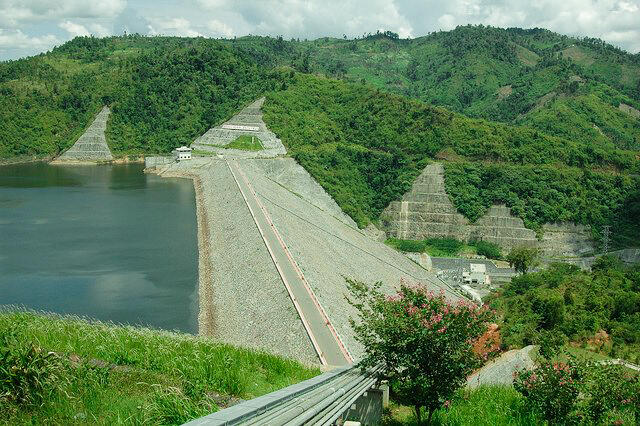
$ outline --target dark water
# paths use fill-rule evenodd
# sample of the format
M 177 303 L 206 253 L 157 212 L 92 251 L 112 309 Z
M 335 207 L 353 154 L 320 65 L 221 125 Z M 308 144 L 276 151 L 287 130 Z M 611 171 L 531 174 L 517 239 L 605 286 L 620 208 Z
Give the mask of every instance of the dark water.
M 165 329 L 197 333 L 197 230 L 193 184 L 190 180 L 162 178 L 144 174 L 142 165 L 92 166 L 52 166 L 41 162 L 22 165 L 0 166 L 0 305 L 14 304 L 33 309 L 77 314 L 120 323 L 142 324 Z

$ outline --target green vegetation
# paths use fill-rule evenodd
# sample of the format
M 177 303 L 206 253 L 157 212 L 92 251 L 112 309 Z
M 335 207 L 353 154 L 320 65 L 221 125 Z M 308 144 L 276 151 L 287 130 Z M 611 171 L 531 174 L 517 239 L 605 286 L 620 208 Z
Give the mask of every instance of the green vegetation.
M 378 92 L 366 86 L 349 84 L 316 76 L 297 75 L 286 90 L 268 94 L 264 120 L 280 137 L 291 155 L 298 160 L 361 227 L 379 218 L 382 211 L 392 200 L 399 199 L 431 158 L 450 158 L 445 165 L 445 181 L 447 189 L 459 211 L 473 221 L 482 216 L 492 202 L 504 202 L 531 227 L 537 230 L 542 223 L 569 220 L 592 225 L 598 230 L 605 224 L 615 225 L 619 245 L 630 244 L 640 230 L 639 216 L 630 213 L 640 209 L 640 177 L 635 175 L 640 165 L 635 153 L 618 149 L 612 144 L 594 147 L 589 143 L 549 136 L 536 130 L 472 119 L 398 96 Z
M 445 164 L 445 182 L 447 190 L 458 210 L 467 217 L 474 220 L 482 216 L 493 202 L 504 203 L 511 208 L 513 214 L 522 218 L 527 227 L 539 230 L 544 223 L 571 222 L 593 226 L 595 237 L 599 238 L 603 225 L 611 225 L 614 246 L 623 247 L 637 245 L 640 232 L 640 177 L 636 174 L 615 173 L 607 170 L 579 167 L 565 167 L 555 164 L 530 165 L 526 164 L 488 164 L 465 162 L 451 162 Z
M 546 133 L 595 144 L 613 143 L 622 148 L 640 149 L 640 122 L 617 109 L 622 102 L 640 109 L 640 60 L 637 55 L 632 55 L 596 39 L 576 39 L 541 29 L 522 30 L 518 28 L 502 29 L 483 26 L 463 26 L 447 32 L 439 32 L 409 40 L 400 39 L 391 33 L 365 34 L 361 39 L 349 40 L 327 38 L 300 42 L 262 37 L 244 37 L 227 43 L 266 65 L 292 65 L 301 72 L 319 73 L 353 82 L 363 82 L 383 90 L 418 99 L 474 117 L 531 126 Z
M 245 135 L 242 135 L 224 147 L 230 149 L 236 149 L 250 151 L 259 151 L 265 149 L 260 139 L 254 136 Z
M 378 379 L 388 381 L 395 400 L 414 409 L 417 421 L 421 422 L 423 410 L 426 415 L 426 424 L 430 424 L 434 413 L 455 395 L 456 391 L 464 386 L 467 377 L 473 369 L 481 365 L 481 356 L 474 351 L 473 343 L 487 331 L 487 326 L 494 318 L 488 309 L 460 299 L 457 304 L 450 303 L 443 293 L 436 295 L 422 286 L 408 286 L 402 282 L 396 294 L 390 296 L 380 291 L 381 282 L 371 286 L 347 279 L 350 296 L 347 301 L 358 311 L 358 320 L 350 319 L 357 340 L 364 346 L 364 353 L 360 365 L 365 368 L 381 367 L 377 373 Z
M 604 364 L 575 359 L 564 362 L 542 359 L 534 370 L 523 370 L 516 374 L 514 387 L 524 398 L 525 406 L 529 412 L 536 413 L 550 424 L 637 424 L 636 419 L 640 418 L 640 379 L 637 374 L 628 373 L 622 366 Z
M 55 154 L 69 148 L 104 104 L 112 105 L 112 114 L 107 127 L 107 140 L 113 152 L 118 155 L 145 153 L 167 153 L 178 146 L 187 145 L 209 128 L 227 119 L 245 104 L 255 99 L 265 91 L 280 88 L 288 77 L 276 70 L 261 68 L 251 59 L 215 40 L 162 37 L 131 36 L 102 38 L 78 37 L 47 54 L 20 60 L 0 63 L 0 121 L 7 124 L 0 128 L 0 158 L 29 154 Z
M 432 238 L 424 240 L 407 240 L 392 238 L 388 238 L 385 243 L 401 251 L 410 252 L 427 253 L 432 256 L 441 257 L 450 257 L 458 255 L 458 254 L 464 246 L 464 244 L 456 239 L 448 238 L 442 239 L 436 238 Z
M 536 248 L 522 246 L 520 247 L 514 247 L 507 256 L 506 259 L 510 266 L 520 273 L 523 274 L 536 266 L 538 261 L 539 254 L 539 250 Z
M 615 257 L 602 257 L 594 264 L 592 272 L 581 271 L 577 267 L 565 264 L 553 264 L 546 270 L 515 277 L 511 282 L 490 296 L 489 303 L 503 315 L 501 330 L 504 345 L 509 348 L 516 348 L 531 344 L 544 344 L 549 341 L 563 343 L 568 341 L 614 358 L 622 358 L 635 363 L 640 362 L 640 268 L 624 268 Z
M 484 425 L 489 426 L 500 425 L 527 426 L 540 423 L 539 417 L 525 409 L 524 400 L 520 394 L 511 387 L 493 386 L 487 386 L 472 390 L 459 390 L 452 399 L 448 407 L 442 408 L 435 412 L 432 421 L 433 425 L 452 425 L 469 426 Z M 392 403 L 383 423 L 386 426 L 417 425 L 415 415 L 409 407 Z
M 431 238 L 424 240 L 408 240 L 393 238 L 389 238 L 384 242 L 399 251 L 408 252 L 426 253 L 431 256 L 438 257 L 456 257 L 464 253 L 481 255 L 491 259 L 501 259 L 501 250 L 499 246 L 490 242 L 480 240 L 472 241 L 467 244 L 452 238 Z
M 197 337 L 140 328 L 116 326 L 79 319 L 17 311 L 2 311 L 0 315 L 0 423 L 15 424 L 88 424 L 142 423 L 163 424 L 180 424 L 192 418 L 204 415 L 224 407 L 237 398 L 252 398 L 309 378 L 320 373 L 317 369 L 306 368 L 295 362 L 264 353 L 238 348 Z
M 107 127 L 108 142 L 115 155 L 170 152 L 175 147 L 188 144 L 209 128 L 224 121 L 249 101 L 267 93 L 265 119 L 293 155 L 361 227 L 381 219 L 383 208 L 406 192 L 425 165 L 434 160 L 445 161 L 445 184 L 457 209 L 472 222 L 481 217 L 492 203 L 504 203 L 533 230 L 540 231 L 543 223 L 569 221 L 592 226 L 597 240 L 604 225 L 612 226 L 613 247 L 635 246 L 640 229 L 640 120 L 618 108 L 622 102 L 640 110 L 640 59 L 595 39 L 574 39 L 539 29 L 527 30 L 467 26 L 406 41 L 391 32 L 367 34 L 356 41 L 326 38 L 307 42 L 255 36 L 226 40 L 131 36 L 103 38 L 79 37 L 46 54 L 0 64 L 0 122 L 0 158 L 28 155 L 53 155 L 69 147 L 104 104 L 111 104 L 113 113 Z M 337 81 L 313 74 L 320 74 L 345 80 Z

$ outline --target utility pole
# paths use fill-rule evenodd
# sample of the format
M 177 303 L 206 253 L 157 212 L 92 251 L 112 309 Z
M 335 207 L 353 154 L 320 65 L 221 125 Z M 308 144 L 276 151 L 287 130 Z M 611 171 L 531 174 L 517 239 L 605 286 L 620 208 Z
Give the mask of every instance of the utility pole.
M 602 234 L 603 250 L 604 254 L 608 253 L 609 249 L 610 237 L 611 232 L 610 231 L 610 226 L 606 224 L 603 228 Z

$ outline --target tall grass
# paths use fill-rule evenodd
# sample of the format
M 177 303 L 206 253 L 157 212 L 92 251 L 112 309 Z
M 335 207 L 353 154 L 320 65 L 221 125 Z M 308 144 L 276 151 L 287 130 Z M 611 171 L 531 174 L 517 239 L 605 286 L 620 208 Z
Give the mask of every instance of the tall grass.
M 306 367 L 295 361 L 284 359 L 262 352 L 236 347 L 189 335 L 90 321 L 77 317 L 35 313 L 17 310 L 0 311 L 0 335 L 10 333 L 15 337 L 13 350 L 19 351 L 21 347 L 31 345 L 46 353 L 52 352 L 67 365 L 65 380 L 42 405 L 18 404 L 0 396 L 0 423 L 59 423 L 66 424 L 83 423 L 102 424 L 125 423 L 179 423 L 216 410 L 221 394 L 248 399 L 264 394 L 317 375 L 320 370 Z
M 540 424 L 544 422 L 525 409 L 523 400 L 520 394 L 511 387 L 499 386 L 486 386 L 471 390 L 460 390 L 448 408 L 442 408 L 434 414 L 432 425 L 451 425 L 468 426 L 484 425 L 488 426 L 501 425 L 519 426 Z M 417 425 L 416 419 L 411 408 L 402 406 L 392 405 L 386 418 L 384 424 L 388 426 Z

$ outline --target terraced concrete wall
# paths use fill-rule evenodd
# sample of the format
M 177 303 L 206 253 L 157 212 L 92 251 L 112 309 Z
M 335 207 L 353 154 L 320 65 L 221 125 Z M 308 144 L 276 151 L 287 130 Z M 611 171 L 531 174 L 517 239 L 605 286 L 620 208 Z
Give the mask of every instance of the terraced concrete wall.
M 194 150 L 203 151 L 210 153 L 225 154 L 232 154 L 235 156 L 241 156 L 245 155 L 252 158 L 259 157 L 276 157 L 274 156 L 285 154 L 286 150 L 281 142 L 274 133 L 269 130 L 263 120 L 261 108 L 264 102 L 265 98 L 260 98 L 249 105 L 236 115 L 221 125 L 210 129 L 204 134 L 196 139 L 191 146 Z M 248 153 L 244 151 L 224 149 L 226 146 L 242 135 L 253 136 L 257 137 L 262 143 L 264 150 L 252 152 Z M 249 130 L 249 128 L 257 128 L 257 130 Z M 241 126 L 238 128 L 232 128 L 235 126 Z
M 382 214 L 382 223 L 384 231 L 391 237 L 406 239 L 453 238 L 464 241 L 479 239 L 495 243 L 508 250 L 515 246 L 539 246 L 548 256 L 573 256 L 582 254 L 592 249 L 589 228 L 568 224 L 544 225 L 545 238 L 538 242 L 534 231 L 526 228 L 520 218 L 512 216 L 509 208 L 503 205 L 493 205 L 487 213 L 475 223 L 471 223 L 457 211 L 446 192 L 444 182 L 444 171 L 441 164 L 434 163 L 427 166 L 413 184 L 411 190 L 404 195 L 401 200 L 392 202 Z
M 107 161 L 114 160 L 106 141 L 105 133 L 107 121 L 111 110 L 105 106 L 96 117 L 93 122 L 71 148 L 56 159 L 56 161 Z

